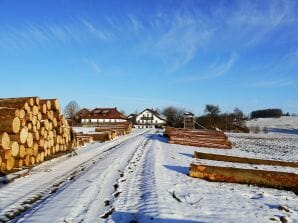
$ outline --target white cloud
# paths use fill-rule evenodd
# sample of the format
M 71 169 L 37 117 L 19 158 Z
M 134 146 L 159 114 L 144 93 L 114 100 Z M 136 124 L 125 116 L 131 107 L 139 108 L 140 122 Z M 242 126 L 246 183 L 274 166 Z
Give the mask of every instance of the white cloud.
M 285 87 L 290 86 L 294 84 L 294 82 L 290 80 L 265 80 L 263 81 L 259 81 L 255 83 L 254 82 L 251 86 L 253 87 L 264 88 L 274 88 Z
M 97 64 L 94 60 L 86 59 L 84 59 L 84 60 L 91 68 L 95 73 L 100 74 L 102 71 L 99 65 L 98 66 L 98 62 Z
M 98 38 L 102 40 L 107 40 L 109 38 L 109 34 L 106 32 L 95 26 L 95 25 L 88 21 L 84 19 L 81 19 L 82 23 L 90 32 L 91 33 L 93 34 Z
M 172 16 L 168 15 L 161 14 L 157 17 L 155 17 L 154 28 L 156 28 L 155 33 L 153 46 L 151 50 L 154 54 L 159 56 L 166 64 L 166 65 L 170 67 L 169 71 L 175 71 L 189 63 L 196 55 L 200 47 L 204 45 L 204 44 L 214 32 L 214 29 L 207 27 L 200 21 L 192 15 L 187 13 L 185 14 L 178 13 Z M 160 27 L 162 27 L 162 31 L 159 31 Z
M 210 67 L 209 67 L 210 69 L 203 72 L 199 74 L 190 76 L 185 76 L 183 80 L 184 81 L 198 81 L 210 79 L 213 79 L 224 75 L 230 71 L 239 57 L 238 54 L 234 53 L 232 53 L 227 61 L 224 62 L 219 64 L 214 64 Z

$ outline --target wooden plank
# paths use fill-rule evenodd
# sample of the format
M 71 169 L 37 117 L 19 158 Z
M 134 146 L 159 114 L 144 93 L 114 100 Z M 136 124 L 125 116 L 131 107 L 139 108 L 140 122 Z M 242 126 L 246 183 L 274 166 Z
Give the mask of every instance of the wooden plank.
M 233 156 L 221 155 L 217 154 L 205 153 L 195 151 L 194 156 L 199 159 L 204 159 L 213 160 L 230 162 L 243 163 L 253 164 L 268 165 L 281 166 L 296 167 L 297 169 L 298 165 L 298 162 L 291 162 L 272 160 L 267 160 L 251 158 L 241 157 Z
M 266 187 L 289 190 L 294 192 L 294 193 L 298 194 L 298 174 L 281 172 L 249 169 L 234 168 L 230 167 L 208 166 L 210 165 L 194 164 L 192 163 L 190 166 L 189 176 L 204 179 L 210 181 L 221 182 L 234 183 L 245 184 L 249 184 Z

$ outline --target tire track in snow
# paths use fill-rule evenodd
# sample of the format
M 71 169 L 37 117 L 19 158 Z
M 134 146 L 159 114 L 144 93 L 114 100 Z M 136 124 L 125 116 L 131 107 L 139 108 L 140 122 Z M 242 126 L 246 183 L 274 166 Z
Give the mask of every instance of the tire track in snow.
M 129 222 L 133 220 L 137 220 L 139 222 L 152 219 L 157 216 L 159 211 L 158 198 L 155 177 L 155 170 L 156 172 L 155 163 L 155 148 L 151 145 L 153 145 L 152 139 L 153 135 L 151 135 L 149 140 L 147 144 L 143 149 L 141 157 L 139 157 L 139 163 L 136 165 L 135 170 L 128 178 L 125 184 L 120 184 L 120 188 L 122 192 L 119 198 L 115 204 L 116 206 L 115 211 L 112 216 L 108 220 L 108 222 Z M 129 210 L 130 216 L 127 215 Z

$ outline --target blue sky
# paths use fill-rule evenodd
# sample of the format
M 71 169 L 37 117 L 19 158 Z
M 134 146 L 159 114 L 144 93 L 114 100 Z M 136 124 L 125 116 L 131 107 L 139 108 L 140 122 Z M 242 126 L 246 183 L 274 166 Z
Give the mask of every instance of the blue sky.
M 238 107 L 247 113 L 256 109 L 275 107 L 282 108 L 285 112 L 298 113 L 298 1 L 293 0 L 279 1 L 270 0 L 258 1 L 239 0 L 235 1 L 166 0 L 152 1 L 92 1 L 88 0 L 32 1 L 0 0 L 0 66 L 1 84 L 0 93 L 1 97 L 29 96 L 39 96 L 43 98 L 58 98 L 63 106 L 73 99 L 82 107 L 117 107 L 129 113 L 146 108 L 162 108 L 169 105 L 179 106 L 198 114 L 202 114 L 205 104 L 218 104 L 224 113 Z

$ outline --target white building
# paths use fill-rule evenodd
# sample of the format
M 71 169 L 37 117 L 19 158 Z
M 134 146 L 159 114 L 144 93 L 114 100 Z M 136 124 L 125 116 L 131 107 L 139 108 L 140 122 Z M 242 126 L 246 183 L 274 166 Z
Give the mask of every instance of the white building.
M 166 124 L 166 118 L 162 116 L 157 112 L 151 109 L 145 109 L 145 110 L 135 116 L 135 119 L 133 124 L 134 128 L 161 128 L 165 126 Z

